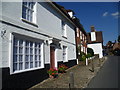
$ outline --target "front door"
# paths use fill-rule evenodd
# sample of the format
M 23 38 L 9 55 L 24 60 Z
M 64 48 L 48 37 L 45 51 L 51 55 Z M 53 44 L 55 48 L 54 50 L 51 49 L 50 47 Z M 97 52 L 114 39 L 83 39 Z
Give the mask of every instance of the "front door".
M 55 68 L 55 47 L 50 46 L 50 68 Z

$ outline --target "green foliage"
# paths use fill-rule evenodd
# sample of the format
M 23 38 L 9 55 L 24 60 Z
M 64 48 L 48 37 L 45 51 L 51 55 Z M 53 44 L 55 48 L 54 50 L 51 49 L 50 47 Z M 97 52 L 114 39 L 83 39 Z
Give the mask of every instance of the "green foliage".
M 83 52 L 81 52 L 80 57 L 81 62 L 82 61 L 86 60 L 86 54 Z
M 63 64 L 59 65 L 58 71 L 61 72 L 65 72 L 65 71 L 68 67 Z
M 92 56 L 89 52 L 86 56 L 86 58 L 88 58 L 92 57 Z
M 56 69 L 50 68 L 47 72 L 48 74 L 53 76 L 57 74 L 58 72 L 59 71 L 55 68 Z
M 92 48 L 87 48 L 87 53 L 90 53 L 92 58 L 93 55 L 94 57 L 94 52 Z

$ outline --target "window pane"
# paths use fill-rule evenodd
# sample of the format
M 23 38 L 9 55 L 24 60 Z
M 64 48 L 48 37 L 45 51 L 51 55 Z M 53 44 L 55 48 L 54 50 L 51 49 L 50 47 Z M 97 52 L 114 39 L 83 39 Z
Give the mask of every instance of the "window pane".
M 35 67 L 37 67 L 37 62 L 35 62 Z
M 19 40 L 19 46 L 23 46 L 23 40 Z
M 35 2 L 31 2 L 31 9 L 33 9 L 34 3 Z
M 29 41 L 26 41 L 26 45 L 25 46 L 29 47 Z
M 41 62 L 39 60 L 39 68 L 41 66 Z
M 22 70 L 23 68 L 23 63 L 19 63 L 19 70 Z
M 29 56 L 27 54 L 25 57 L 25 61 L 29 61 Z
M 33 42 L 30 42 L 30 47 L 33 47 Z
M 33 55 L 30 55 L 30 61 L 33 61 Z
M 27 2 L 22 2 L 24 3 L 22 4 L 27 6 Z
M 18 45 L 18 40 L 16 39 L 14 39 L 14 45 Z
M 37 55 L 35 55 L 35 60 L 37 60 Z
M 28 7 L 31 8 L 31 2 L 28 2 Z
M 22 18 L 26 19 L 26 13 L 23 12 L 22 14 Z
M 39 48 L 39 54 L 41 54 L 41 50 Z
M 35 47 L 35 54 L 37 54 L 37 49 Z
M 30 68 L 33 68 L 33 62 L 30 62 Z
M 17 50 L 18 48 L 14 46 L 13 51 L 15 55 L 17 52 Z
M 41 60 L 41 55 L 39 55 L 39 60 Z
M 37 43 L 35 43 L 35 48 L 37 48 Z
M 33 13 L 31 10 L 30 15 L 30 20 L 32 23 L 32 19 Z
M 25 51 L 26 54 L 29 54 L 29 48 L 26 48 Z
M 13 71 L 16 71 L 17 69 L 17 63 L 14 63 L 13 66 Z
M 33 48 L 30 48 L 30 54 L 33 54 Z
M 41 44 L 39 44 L 39 48 L 41 48 Z
M 27 19 L 29 22 L 30 14 L 29 15 L 30 11 L 28 8 L 27 13 Z
M 19 53 L 22 54 L 23 52 L 23 47 L 19 47 Z
M 23 5 L 22 12 L 22 16 L 25 20 L 26 18 L 27 8 L 24 6 Z
M 17 55 L 14 55 L 13 58 L 13 62 L 17 62 Z
M 25 69 L 28 69 L 29 67 L 29 63 L 27 61 L 25 64 Z
M 23 55 L 19 55 L 19 61 L 23 61 Z

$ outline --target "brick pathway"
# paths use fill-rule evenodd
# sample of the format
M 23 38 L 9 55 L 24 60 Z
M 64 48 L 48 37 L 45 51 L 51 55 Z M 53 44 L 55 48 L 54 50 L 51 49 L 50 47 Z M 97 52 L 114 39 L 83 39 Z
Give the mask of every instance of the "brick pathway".
M 67 72 L 68 73 L 60 74 L 59 75 L 57 78 L 52 78 L 54 79 L 49 78 L 46 80 L 45 80 L 42 82 L 30 88 L 30 89 L 39 88 L 69 88 L 69 80 L 70 72 L 73 72 L 74 74 L 74 80 L 75 88 L 83 88 L 87 87 L 87 85 L 92 78 L 96 75 L 100 68 L 99 63 L 99 59 L 94 59 L 94 68 L 95 66 L 94 72 L 92 72 L 88 69 L 91 69 L 91 65 L 92 65 L 90 62 L 88 66 L 83 65 L 79 64 L 75 66 L 68 69 Z M 107 57 L 105 57 L 101 59 L 102 63 L 101 61 L 101 67 L 103 64 L 107 59 L 104 59 Z

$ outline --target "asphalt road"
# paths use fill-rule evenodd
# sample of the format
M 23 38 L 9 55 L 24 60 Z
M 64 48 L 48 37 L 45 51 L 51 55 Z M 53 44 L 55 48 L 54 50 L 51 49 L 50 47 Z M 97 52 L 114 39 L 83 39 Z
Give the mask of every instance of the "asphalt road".
M 120 66 L 120 63 L 117 61 L 120 60 L 120 57 L 116 56 L 109 56 L 108 59 L 101 68 L 99 72 L 97 74 L 90 82 L 91 83 L 89 83 L 87 88 L 118 88 L 118 63 Z

